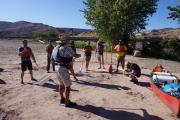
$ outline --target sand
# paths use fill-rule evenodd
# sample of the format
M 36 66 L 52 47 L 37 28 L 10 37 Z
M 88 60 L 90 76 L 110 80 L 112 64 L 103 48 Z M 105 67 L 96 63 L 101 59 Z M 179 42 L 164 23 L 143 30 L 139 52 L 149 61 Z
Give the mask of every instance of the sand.
M 165 104 L 159 99 L 158 99 L 149 86 L 149 74 L 154 66 L 158 63 L 160 63 L 167 69 L 175 74 L 180 78 L 180 63 L 178 62 L 160 59 L 136 57 L 129 55 L 126 56 L 126 60 L 138 63 L 142 69 L 143 74 L 139 79 L 140 85 L 133 84 L 128 77 L 121 74 L 109 74 L 107 70 L 110 60 L 110 54 L 105 55 L 105 65 L 106 69 L 97 70 L 98 66 L 97 60 L 93 52 L 89 72 L 77 77 L 79 81 L 72 80 L 71 100 L 79 104 L 74 108 L 67 108 L 59 103 L 58 80 L 56 77 L 56 73 L 51 72 L 51 81 L 42 86 L 38 86 L 35 81 L 31 81 L 28 71 L 26 73 L 24 79 L 25 85 L 20 85 L 20 58 L 17 54 L 17 49 L 22 43 L 18 40 L 0 40 L 0 103 L 0 120 L 87 120 L 103 120 L 105 119 L 118 120 L 179 120 Z M 39 67 L 38 69 L 34 63 L 34 77 L 39 80 L 42 76 L 46 74 L 46 57 L 45 46 L 47 45 L 32 42 L 28 44 L 32 49 L 36 57 Z M 77 74 L 82 63 L 83 57 L 75 60 L 74 69 Z M 116 56 L 113 54 L 113 68 L 115 68 L 116 62 Z M 82 54 L 82 50 L 78 50 L 78 53 Z M 84 64 L 83 65 L 83 71 L 84 69 Z

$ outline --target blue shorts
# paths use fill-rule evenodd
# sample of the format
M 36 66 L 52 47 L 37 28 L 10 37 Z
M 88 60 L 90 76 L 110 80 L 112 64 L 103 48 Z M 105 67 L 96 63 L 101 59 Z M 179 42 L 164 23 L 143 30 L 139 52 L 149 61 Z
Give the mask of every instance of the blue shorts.
M 96 51 L 96 56 L 99 57 L 103 56 L 103 53 L 97 52 Z

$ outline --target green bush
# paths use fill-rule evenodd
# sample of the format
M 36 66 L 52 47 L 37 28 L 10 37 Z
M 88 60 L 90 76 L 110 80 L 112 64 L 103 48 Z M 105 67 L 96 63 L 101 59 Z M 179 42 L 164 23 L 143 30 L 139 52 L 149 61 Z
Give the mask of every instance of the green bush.
M 143 54 L 144 56 L 153 57 L 167 59 L 173 60 L 180 61 L 180 40 L 176 39 L 166 39 L 164 40 L 163 40 L 159 42 L 148 42 L 144 43 Z
M 75 41 L 75 45 L 77 49 L 78 48 L 83 49 L 84 47 L 87 43 L 88 42 L 80 41 Z M 94 51 L 96 47 L 96 42 L 91 42 L 91 45 L 92 47 Z M 104 50 L 110 52 L 111 51 L 111 47 L 108 47 Z
M 168 59 L 176 60 L 180 61 L 180 56 L 179 58 L 180 54 L 180 40 L 176 39 L 167 39 L 165 40 L 160 43 L 162 48 L 163 48 L 161 52 L 162 53 L 162 57 Z

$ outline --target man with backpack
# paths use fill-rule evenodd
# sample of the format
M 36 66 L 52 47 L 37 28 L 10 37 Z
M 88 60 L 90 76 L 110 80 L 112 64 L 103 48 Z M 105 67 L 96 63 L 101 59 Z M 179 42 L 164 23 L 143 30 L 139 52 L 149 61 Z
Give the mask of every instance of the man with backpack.
M 73 56 L 74 57 L 76 58 L 80 57 L 80 54 L 76 54 L 72 49 L 72 48 L 66 45 L 66 43 L 65 39 L 61 37 L 60 39 L 61 40 L 56 42 L 60 44 L 58 46 L 54 48 L 52 55 L 52 58 L 58 63 L 59 67 L 57 74 L 57 75 L 59 79 L 60 95 L 61 99 L 60 102 L 61 104 L 65 104 L 66 107 L 72 107 L 76 106 L 76 103 L 70 101 L 69 97 L 70 95 L 70 90 L 71 82 L 69 72 L 68 72 L 70 68 L 70 64 Z M 64 95 L 65 92 L 65 97 Z
M 117 59 L 117 70 L 114 72 L 118 72 L 119 64 L 121 63 L 122 68 L 124 71 L 125 61 L 125 56 L 127 52 L 127 48 L 122 41 L 123 40 L 119 40 L 119 42 L 115 47 L 114 49 L 116 53 Z

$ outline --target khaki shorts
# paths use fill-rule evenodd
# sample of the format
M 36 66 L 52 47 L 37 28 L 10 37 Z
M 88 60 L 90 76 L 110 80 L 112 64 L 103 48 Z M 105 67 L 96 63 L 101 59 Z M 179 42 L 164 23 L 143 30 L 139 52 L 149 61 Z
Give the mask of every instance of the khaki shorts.
M 67 87 L 71 86 L 72 83 L 71 82 L 69 72 L 67 68 L 68 67 L 60 66 L 58 70 L 57 74 L 59 81 L 60 86 L 61 85 L 65 85 L 63 86 Z

